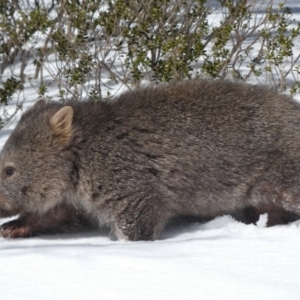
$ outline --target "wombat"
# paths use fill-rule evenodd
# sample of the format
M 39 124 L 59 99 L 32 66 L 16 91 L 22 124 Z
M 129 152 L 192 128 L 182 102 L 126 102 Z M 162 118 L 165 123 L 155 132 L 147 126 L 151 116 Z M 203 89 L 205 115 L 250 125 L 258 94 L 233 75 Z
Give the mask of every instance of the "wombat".
M 63 231 L 64 224 L 84 224 L 110 227 L 113 234 L 118 238 L 135 241 L 156 239 L 168 221 L 181 215 L 206 219 L 225 214 L 235 214 L 242 211 L 275 212 L 275 218 L 271 219 L 271 225 L 283 216 L 300 216 L 300 106 L 292 98 L 280 95 L 264 87 L 219 80 L 204 80 L 196 79 L 172 84 L 144 88 L 122 94 L 117 98 L 108 102 L 96 101 L 59 103 L 40 101 L 22 115 L 20 121 L 3 148 L 0 159 L 1 176 L 0 187 L 0 209 L 3 214 L 20 214 L 19 219 L 2 225 L 2 236 L 27 236 L 42 232 Z

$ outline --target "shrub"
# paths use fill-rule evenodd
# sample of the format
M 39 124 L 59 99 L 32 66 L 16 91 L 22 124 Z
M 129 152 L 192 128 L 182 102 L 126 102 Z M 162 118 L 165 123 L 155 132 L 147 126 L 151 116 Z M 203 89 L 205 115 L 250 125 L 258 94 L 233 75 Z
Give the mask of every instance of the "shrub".
M 300 93 L 300 85 L 298 79 L 300 69 L 298 65 L 299 57 L 293 54 L 294 44 L 300 33 L 300 24 L 295 23 L 292 17 L 292 12 L 284 3 L 275 8 L 272 0 L 220 0 L 211 5 L 209 0 L 80 0 L 22 1 L 3 0 L 0 5 L 0 48 L 1 70 L 0 81 L 2 85 L 0 92 L 1 103 L 5 104 L 28 84 L 36 90 L 37 97 L 53 98 L 48 89 L 51 84 L 58 87 L 57 97 L 63 101 L 70 97 L 81 100 L 87 97 L 98 99 L 113 96 L 112 92 L 130 88 L 146 82 L 154 84 L 198 76 L 225 78 L 268 84 L 281 92 Z

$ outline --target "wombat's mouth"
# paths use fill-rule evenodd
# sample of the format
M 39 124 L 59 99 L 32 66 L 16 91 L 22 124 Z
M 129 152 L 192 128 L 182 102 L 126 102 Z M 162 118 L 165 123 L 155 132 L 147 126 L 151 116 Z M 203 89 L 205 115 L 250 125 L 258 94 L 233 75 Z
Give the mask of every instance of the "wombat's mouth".
M 19 213 L 19 207 L 10 201 L 9 200 L 6 196 L 1 193 L 0 194 L 0 218 L 13 216 Z
M 0 209 L 0 218 L 4 218 L 13 216 L 18 214 L 18 212 L 16 211 L 9 211 L 2 209 Z

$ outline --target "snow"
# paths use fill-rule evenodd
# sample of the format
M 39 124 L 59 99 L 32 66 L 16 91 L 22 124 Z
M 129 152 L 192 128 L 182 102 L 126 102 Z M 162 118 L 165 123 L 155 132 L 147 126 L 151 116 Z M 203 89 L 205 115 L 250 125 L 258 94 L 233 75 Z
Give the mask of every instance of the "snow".
M 266 228 L 267 215 L 262 215 L 256 226 L 239 223 L 229 216 L 222 216 L 204 224 L 194 223 L 173 223 L 164 230 L 158 241 L 149 242 L 112 241 L 106 231 L 36 237 L 28 239 L 8 239 L 0 238 L 0 299 L 100 299 L 104 300 L 123 299 L 138 300 L 151 299 L 196 299 L 241 299 L 245 300 L 250 299 L 299 299 L 300 285 L 298 278 L 300 271 L 300 221 L 285 225 Z M 16 122 L 14 122 L 0 132 L 0 148 L 4 144 Z M 26 98 L 25 106 L 32 105 L 34 90 L 28 86 L 22 97 Z M 300 20 L 300 5 L 298 0 L 290 0 L 286 2 L 294 9 L 296 19 Z M 296 48 L 300 52 L 300 40 Z M 0 223 L 4 223 L 8 219 L 2 219 Z
M 225 215 L 205 224 L 178 225 L 165 230 L 160 240 L 153 242 L 136 242 L 112 241 L 106 236 L 100 236 L 96 233 L 38 237 L 29 239 L 8 240 L 4 239 L 0 240 L 1 253 L 0 262 L 2 273 L 0 288 L 3 299 L 196 299 L 299 299 L 300 283 L 298 279 L 300 268 L 300 233 L 299 222 L 284 226 L 277 226 L 270 228 L 260 228 L 253 225 L 244 225 Z
M 0 299 L 203 299 L 299 299 L 300 283 L 298 279 L 300 268 L 300 233 L 299 222 L 284 226 L 277 226 L 270 228 L 260 228 L 253 225 L 245 225 L 237 222 L 227 215 L 205 224 L 187 224 L 166 229 L 160 240 L 153 242 L 139 242 L 111 241 L 107 236 L 100 236 L 96 233 L 38 237 L 30 239 L 8 240 L 4 239 L 0 241 L 1 252 L 0 261 L 2 274 Z

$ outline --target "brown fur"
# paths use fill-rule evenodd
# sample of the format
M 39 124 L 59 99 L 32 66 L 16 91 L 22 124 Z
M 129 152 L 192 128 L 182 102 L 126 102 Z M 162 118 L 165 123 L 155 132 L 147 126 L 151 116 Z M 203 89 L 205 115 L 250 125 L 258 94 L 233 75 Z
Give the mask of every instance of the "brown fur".
M 3 213 L 21 213 L 21 217 L 12 227 L 3 225 L 4 236 L 22 236 L 22 230 L 30 223 L 41 224 L 33 220 L 41 220 L 62 206 L 68 211 L 74 206 L 76 211 L 89 220 L 97 219 L 100 225 L 109 225 L 116 237 L 132 240 L 155 239 L 169 220 L 178 216 L 186 216 L 207 219 L 224 214 L 236 214 L 244 211 L 250 220 L 255 218 L 248 212 L 253 208 L 253 215 L 266 211 L 275 217 L 269 224 L 279 223 L 283 215 L 300 215 L 300 106 L 290 98 L 275 93 L 266 88 L 223 81 L 193 80 L 166 86 L 152 87 L 125 93 L 115 100 L 107 102 L 69 102 L 65 104 L 53 103 L 39 103 L 24 113 L 18 125 L 3 148 L 0 160 L 1 175 L 0 182 L 0 208 Z M 81 223 L 74 218 L 72 222 Z
M 10 221 L 1 226 L 1 233 L 2 237 L 9 237 L 13 238 L 20 237 L 27 237 L 45 234 L 50 234 L 63 233 L 83 231 L 87 229 L 96 229 L 97 227 L 95 221 L 91 219 L 87 219 L 83 214 L 78 212 L 73 206 L 62 205 L 54 208 L 41 216 L 37 214 L 33 213 L 24 213 L 19 216 L 18 219 Z

